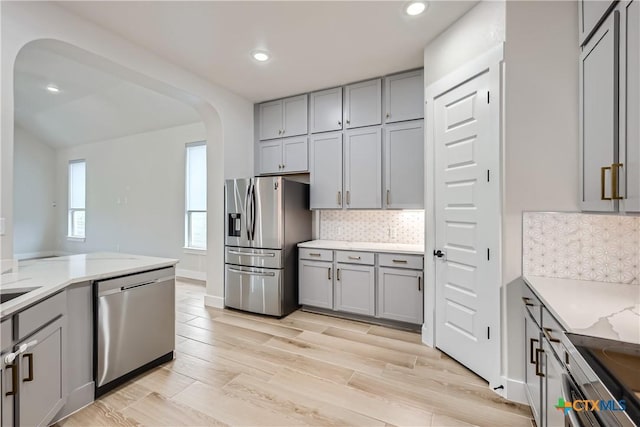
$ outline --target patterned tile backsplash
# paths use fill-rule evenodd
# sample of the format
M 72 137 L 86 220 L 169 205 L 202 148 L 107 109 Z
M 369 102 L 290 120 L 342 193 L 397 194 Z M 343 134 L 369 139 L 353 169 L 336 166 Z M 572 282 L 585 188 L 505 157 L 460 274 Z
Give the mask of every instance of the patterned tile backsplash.
M 395 211 L 389 210 L 365 211 L 353 210 L 335 211 L 320 211 L 320 239 L 327 240 L 371 242 L 381 242 L 415 244 L 424 244 L 424 211 Z
M 613 215 L 599 215 L 575 213 L 549 213 L 525 212 L 523 216 L 523 273 L 535 276 L 633 284 L 640 284 L 640 217 Z

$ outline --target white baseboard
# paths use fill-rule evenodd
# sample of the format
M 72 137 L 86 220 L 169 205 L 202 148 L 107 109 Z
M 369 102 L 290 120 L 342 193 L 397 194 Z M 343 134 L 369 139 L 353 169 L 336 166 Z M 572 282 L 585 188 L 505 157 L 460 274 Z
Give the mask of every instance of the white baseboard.
M 506 384 L 505 397 L 509 400 L 528 405 L 529 403 L 527 399 L 525 389 L 525 385 L 523 381 L 514 380 L 503 377 L 504 383 Z
M 206 272 L 194 270 L 182 269 L 176 269 L 176 276 L 194 280 L 197 280 L 206 281 Z
M 204 299 L 205 306 L 207 306 L 215 308 L 224 308 L 224 298 L 222 297 L 210 295 L 206 295 L 205 294 Z
M 22 260 L 38 258 L 42 258 L 55 256 L 57 255 L 56 251 L 40 251 L 36 252 L 30 252 L 26 253 L 14 254 L 14 258 L 18 260 Z

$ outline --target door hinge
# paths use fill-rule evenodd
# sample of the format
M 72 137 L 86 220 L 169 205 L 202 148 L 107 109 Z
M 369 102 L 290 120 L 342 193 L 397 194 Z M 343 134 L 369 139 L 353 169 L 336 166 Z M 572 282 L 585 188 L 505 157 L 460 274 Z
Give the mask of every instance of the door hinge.
M 487 248 L 487 260 L 490 260 L 490 250 L 491 249 Z
M 488 91 L 487 94 L 487 104 L 491 103 L 490 102 L 490 91 Z
M 489 341 L 490 337 L 490 327 L 487 327 L 487 338 Z
M 487 170 L 487 182 L 490 182 L 490 170 Z

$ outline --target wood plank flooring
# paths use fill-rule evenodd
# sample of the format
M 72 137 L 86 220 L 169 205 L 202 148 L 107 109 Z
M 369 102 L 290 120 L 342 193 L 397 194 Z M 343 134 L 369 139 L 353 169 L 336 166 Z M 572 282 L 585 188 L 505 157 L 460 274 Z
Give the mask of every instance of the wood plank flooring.
M 343 426 L 347 425 L 370 426 L 533 426 L 529 407 L 504 400 L 490 390 L 486 382 L 438 350 L 422 345 L 419 334 L 298 311 L 281 320 L 233 311 L 206 308 L 203 303 L 204 287 L 201 283 L 181 280 L 176 285 L 176 358 L 115 390 L 59 423 L 59 427 L 128 425 L 187 426 L 205 425 L 256 426 Z

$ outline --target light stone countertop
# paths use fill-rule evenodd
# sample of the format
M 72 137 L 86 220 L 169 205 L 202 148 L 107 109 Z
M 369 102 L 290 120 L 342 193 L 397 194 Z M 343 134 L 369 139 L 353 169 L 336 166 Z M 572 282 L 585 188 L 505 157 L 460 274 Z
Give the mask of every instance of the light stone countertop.
M 298 244 L 298 247 L 316 249 L 343 250 L 386 253 L 413 254 L 418 255 L 424 255 L 424 245 L 389 243 L 361 242 L 336 241 L 328 240 L 311 240 L 313 241 L 303 242 Z
M 568 332 L 633 343 L 640 344 L 640 289 L 639 285 L 550 278 L 526 275 L 524 280 L 541 300 L 546 307 Z
M 31 290 L 29 293 L 0 304 L 0 319 L 8 316 L 73 284 L 91 280 L 97 280 L 166 267 L 174 266 L 179 260 L 126 254 L 102 252 L 22 261 L 18 263 L 17 271 L 6 272 L 0 276 L 0 293 L 10 293 Z

